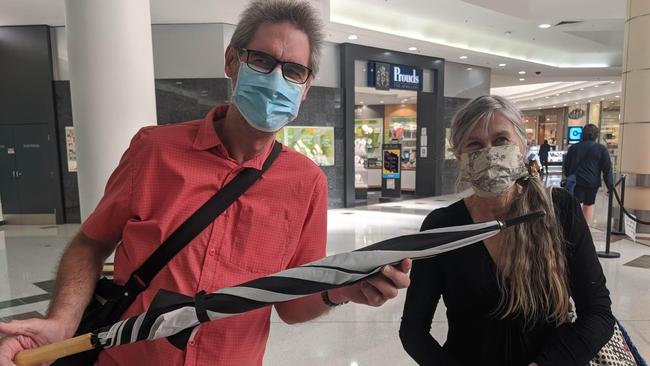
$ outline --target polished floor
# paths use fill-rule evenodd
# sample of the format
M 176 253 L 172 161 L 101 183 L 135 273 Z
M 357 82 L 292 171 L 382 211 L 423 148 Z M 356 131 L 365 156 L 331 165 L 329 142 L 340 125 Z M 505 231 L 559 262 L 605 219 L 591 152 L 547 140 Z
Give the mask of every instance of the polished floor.
M 399 297 L 380 308 L 372 308 L 350 304 L 343 306 L 312 322 L 295 325 L 286 325 L 274 314 L 265 360 L 267 365 L 415 365 L 402 348 L 397 334 L 405 295 L 403 291 Z M 78 225 L 60 225 L 56 226 L 0 226 L 0 321 L 16 317 L 39 316 L 46 312 L 56 262 L 66 243 L 78 229 Z M 331 254 L 353 250 L 386 238 L 417 231 L 425 215 L 433 209 L 444 206 L 458 199 L 459 194 L 425 199 L 416 199 L 349 209 L 330 210 L 327 253 Z M 612 295 L 614 313 L 622 322 L 646 359 L 650 359 L 650 269 L 625 264 L 643 256 L 650 256 L 650 246 L 616 236 L 611 249 L 621 253 L 620 259 L 601 259 Z M 598 228 L 603 226 L 605 195 L 601 192 L 597 205 L 597 214 L 592 230 L 597 249 L 604 249 L 604 233 Z M 445 339 L 447 327 L 443 307 L 439 306 L 432 327 L 432 335 L 442 343 Z

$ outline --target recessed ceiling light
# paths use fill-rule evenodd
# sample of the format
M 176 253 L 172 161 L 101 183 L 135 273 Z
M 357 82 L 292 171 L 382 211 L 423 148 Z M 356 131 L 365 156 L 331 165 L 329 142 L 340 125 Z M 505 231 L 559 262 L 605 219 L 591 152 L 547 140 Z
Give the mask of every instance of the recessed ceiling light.
M 410 51 L 415 51 L 418 49 L 416 48 L 418 47 L 412 46 L 407 49 Z
M 556 108 L 558 106 L 554 105 L 553 104 L 553 108 Z
M 603 101 L 601 100 L 605 100 L 605 98 L 601 98 L 600 100 Z
M 348 38 L 350 40 L 354 40 L 358 39 L 358 36 L 356 35 L 349 35 Z
M 364 101 L 360 101 L 360 104 L 364 104 Z
M 472 69 L 473 68 L 470 67 L 466 68 L 467 71 L 471 71 Z
M 615 98 L 620 98 L 620 96 L 618 95 L 616 95 Z
M 381 104 L 385 104 L 384 103 L 383 99 L 382 101 L 380 101 Z
M 549 24 L 545 24 L 547 23 L 538 25 L 539 28 L 544 29 L 549 28 L 552 26 Z
M 569 91 L 568 90 L 567 94 L 571 94 L 573 92 Z
M 539 107 L 537 108 L 541 110 L 542 108 L 543 107 Z
M 580 88 L 580 91 L 584 91 L 584 88 Z
M 594 88 L 598 88 L 599 86 L 600 85 L 595 85 Z
M 461 56 L 458 58 L 463 60 L 468 58 L 468 56 L 462 55 L 464 56 Z
M 525 81 L 525 78 L 519 78 L 519 81 Z
M 560 96 L 561 94 L 562 93 L 557 93 L 556 96 Z
M 611 81 L 610 84 L 615 84 L 615 82 L 613 81 Z
M 580 103 L 579 102 L 575 102 L 576 105 Z
M 563 106 L 567 106 L 567 104 L 563 104 Z
M 501 63 L 497 66 L 501 67 L 505 67 L 506 65 L 506 63 Z
M 546 99 L 550 98 L 548 97 L 550 96 L 545 96 Z
M 526 74 L 526 71 L 520 71 L 518 72 L 521 76 L 522 75 Z
M 588 100 L 589 103 L 591 103 L 591 100 Z

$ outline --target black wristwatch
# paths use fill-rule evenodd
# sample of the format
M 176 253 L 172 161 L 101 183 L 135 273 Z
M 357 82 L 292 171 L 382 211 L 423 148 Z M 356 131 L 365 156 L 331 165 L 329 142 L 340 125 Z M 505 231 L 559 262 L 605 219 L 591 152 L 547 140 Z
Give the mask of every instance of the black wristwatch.
M 341 303 L 338 304 L 331 301 L 331 298 L 330 300 L 328 292 L 327 290 L 321 292 L 321 297 L 323 301 L 327 306 L 334 307 L 338 306 L 343 305 L 349 302 L 350 301 L 345 301 Z

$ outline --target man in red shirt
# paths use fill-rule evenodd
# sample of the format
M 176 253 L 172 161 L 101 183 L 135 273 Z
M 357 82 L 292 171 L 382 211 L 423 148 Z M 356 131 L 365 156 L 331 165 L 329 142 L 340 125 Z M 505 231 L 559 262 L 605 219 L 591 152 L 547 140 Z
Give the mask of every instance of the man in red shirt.
M 138 132 L 108 182 L 104 197 L 63 254 L 57 277 L 57 288 L 46 319 L 33 319 L 0 324 L 0 332 L 12 335 L 0 342 L 0 365 L 9 365 L 17 351 L 65 339 L 72 336 L 88 303 L 105 259 L 115 250 L 115 282 L 124 283 L 164 240 L 201 205 L 245 168 L 261 169 L 275 142 L 274 133 L 295 118 L 317 70 L 322 37 L 320 21 L 306 2 L 284 1 L 255 1 L 244 12 L 225 54 L 225 72 L 233 81 L 232 103 L 213 108 L 204 119 L 168 126 L 147 127 Z M 327 182 L 321 170 L 307 158 L 284 147 L 276 160 L 258 181 L 173 259 L 138 297 L 122 317 L 129 317 L 147 310 L 156 292 L 162 288 L 190 295 L 203 290 L 209 292 L 322 258 L 326 254 Z M 271 309 L 267 307 L 238 316 L 203 324 L 191 339 L 185 351 L 178 350 L 165 339 L 126 345 L 101 352 L 98 365 L 155 365 L 261 365 L 268 334 Z M 331 306 L 349 301 L 377 307 L 398 294 L 397 290 L 408 286 L 409 259 L 396 267 L 386 266 L 378 277 L 350 286 L 276 305 L 279 316 L 287 323 L 305 322 L 325 313 Z

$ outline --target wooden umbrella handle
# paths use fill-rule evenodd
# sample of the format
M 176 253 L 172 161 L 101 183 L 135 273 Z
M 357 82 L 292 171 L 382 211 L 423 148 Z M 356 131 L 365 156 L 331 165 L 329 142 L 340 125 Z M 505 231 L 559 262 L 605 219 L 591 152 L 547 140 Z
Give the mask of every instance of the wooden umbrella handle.
M 14 361 L 17 366 L 36 366 L 56 360 L 56 359 L 94 349 L 91 339 L 93 333 L 88 333 L 76 337 L 37 348 L 20 351 L 16 356 Z

